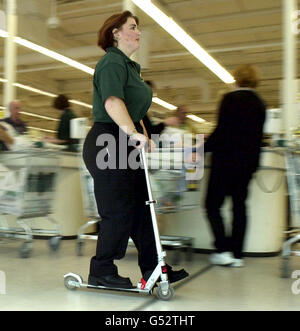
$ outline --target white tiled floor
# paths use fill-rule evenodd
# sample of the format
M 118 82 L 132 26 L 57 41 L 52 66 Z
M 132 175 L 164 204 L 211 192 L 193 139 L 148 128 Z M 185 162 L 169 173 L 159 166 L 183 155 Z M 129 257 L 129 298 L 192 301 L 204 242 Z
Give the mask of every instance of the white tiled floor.
M 9 241 L 5 239 L 0 241 L 0 270 L 6 275 L 6 294 L 0 294 L 0 310 L 89 310 L 122 311 L 170 311 L 233 310 L 300 310 L 300 294 L 293 294 L 291 287 L 295 279 L 290 278 L 282 279 L 279 272 L 280 262 L 280 256 L 272 257 L 246 258 L 246 268 L 211 267 L 208 262 L 208 254 L 194 254 L 192 263 L 182 260 L 180 267 L 185 267 L 191 276 L 187 279 L 174 285 L 175 295 L 171 301 L 159 301 L 155 295 L 148 296 L 105 291 L 81 290 L 71 291 L 64 288 L 63 274 L 70 272 L 80 274 L 85 280 L 88 275 L 89 261 L 95 250 L 95 241 L 86 241 L 83 257 L 76 256 L 76 240 L 62 240 L 60 250 L 56 253 L 49 251 L 47 240 L 35 240 L 31 258 L 21 259 L 18 254 L 18 249 L 21 244 L 20 240 Z M 136 249 L 129 246 L 126 258 L 118 262 L 120 275 L 129 276 L 134 284 L 140 277 L 137 261 Z M 291 259 L 293 270 L 300 269 L 300 258 L 295 257 Z M 169 261 L 174 251 L 167 251 Z

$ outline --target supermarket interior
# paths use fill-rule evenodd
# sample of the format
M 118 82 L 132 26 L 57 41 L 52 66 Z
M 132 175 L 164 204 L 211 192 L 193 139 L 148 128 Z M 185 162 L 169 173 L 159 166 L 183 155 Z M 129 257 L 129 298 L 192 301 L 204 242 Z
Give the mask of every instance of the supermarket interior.
M 0 311 L 158 311 L 162 312 L 207 311 L 299 311 L 300 285 L 300 181 L 300 60 L 298 56 L 300 28 L 300 0 L 13 0 L 0 0 Z

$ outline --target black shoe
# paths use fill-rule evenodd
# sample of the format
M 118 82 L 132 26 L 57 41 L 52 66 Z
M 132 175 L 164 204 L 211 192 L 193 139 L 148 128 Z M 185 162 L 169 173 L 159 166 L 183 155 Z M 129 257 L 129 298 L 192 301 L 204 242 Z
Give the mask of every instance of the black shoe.
M 184 269 L 182 269 L 176 271 L 172 270 L 172 268 L 168 266 L 168 278 L 170 283 L 173 283 L 181 280 L 189 276 L 189 272 L 188 274 Z
M 167 269 L 168 279 L 170 283 L 173 283 L 183 279 L 189 276 L 189 272 L 188 274 L 184 269 L 181 269 L 177 271 L 172 270 L 172 267 L 168 265 L 167 264 Z M 143 278 L 143 279 L 147 281 L 151 275 L 152 273 L 152 271 L 148 271 L 144 273 Z M 160 278 L 157 280 L 160 281 Z
M 95 277 L 90 275 L 88 279 L 88 283 L 89 285 L 98 286 L 103 286 L 113 288 L 120 288 L 129 289 L 133 288 L 132 282 L 131 282 L 129 278 L 125 278 L 120 276 L 117 274 L 111 274 L 113 275 L 108 275 Z

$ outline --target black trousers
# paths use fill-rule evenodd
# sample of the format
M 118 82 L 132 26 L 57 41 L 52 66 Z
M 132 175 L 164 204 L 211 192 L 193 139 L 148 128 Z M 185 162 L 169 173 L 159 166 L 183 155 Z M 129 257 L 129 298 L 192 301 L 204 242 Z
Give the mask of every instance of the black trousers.
M 229 251 L 233 252 L 235 258 L 241 259 L 247 223 L 247 218 L 246 201 L 248 193 L 248 186 L 253 172 L 246 168 L 232 167 L 223 167 L 219 165 L 217 166 L 212 166 L 207 190 L 206 203 L 206 209 L 207 215 L 215 240 L 214 244 L 218 253 Z M 226 236 L 222 215 L 220 210 L 222 206 L 226 196 L 230 196 L 232 200 L 232 212 L 233 216 L 232 221 L 232 232 L 230 237 Z
M 128 162 L 124 168 L 124 158 L 122 161 L 123 166 L 119 167 L 121 153 L 119 149 L 121 145 L 122 149 L 128 141 L 128 137 L 115 124 L 99 123 L 95 123 L 88 134 L 84 144 L 83 152 L 83 156 L 86 166 L 94 180 L 94 190 L 99 214 L 101 218 L 96 251 L 96 255 L 91 259 L 90 268 L 90 275 L 96 276 L 115 274 L 119 271 L 113 261 L 123 258 L 125 255 L 128 243 L 129 237 L 131 237 L 138 251 L 138 263 L 143 274 L 147 271 L 151 271 L 157 266 L 157 255 L 150 211 L 150 207 L 145 205 L 145 201 L 149 199 L 145 179 L 144 170 L 140 168 L 136 169 L 130 169 Z M 98 139 L 109 135 L 114 138 L 115 144 L 110 145 Z M 100 169 L 105 162 L 110 162 L 110 165 L 117 165 L 116 169 Z M 132 147 L 129 147 L 126 156 L 132 152 L 137 150 Z M 98 157 L 106 154 L 106 159 L 102 160 Z M 141 132 L 141 129 L 137 123 L 136 128 Z

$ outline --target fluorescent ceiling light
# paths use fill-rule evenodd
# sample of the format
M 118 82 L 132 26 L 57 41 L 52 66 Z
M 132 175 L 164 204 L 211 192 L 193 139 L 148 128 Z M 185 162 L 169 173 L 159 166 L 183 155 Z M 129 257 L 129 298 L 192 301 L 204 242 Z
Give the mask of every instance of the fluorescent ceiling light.
M 59 95 L 45 91 L 26 85 L 18 83 L 14 83 L 13 85 L 17 87 L 43 95 L 51 97 L 56 97 Z M 92 105 L 76 100 L 72 99 L 68 101 L 71 103 L 72 103 L 88 108 L 92 109 Z M 2 78 L 0 78 L 0 82 L 4 82 L 3 83 L 7 82 L 7 80 Z
M 170 110 L 174 110 L 178 108 L 177 107 L 169 103 L 168 103 L 157 97 L 153 97 L 152 100 L 155 103 L 161 105 L 161 106 Z
M 14 83 L 13 85 L 17 87 L 43 95 L 51 97 L 57 97 L 57 94 L 52 93 L 35 88 L 34 88 L 30 86 L 18 83 Z M 153 102 L 158 104 L 165 108 L 169 109 L 170 110 L 175 110 L 177 107 L 173 105 L 168 103 L 157 97 L 153 97 L 152 100 Z M 70 99 L 69 102 L 78 105 L 91 109 L 94 107 L 90 104 L 86 103 L 74 99 Z M 7 82 L 7 80 L 2 78 L 0 78 L 0 82 L 4 82 L 3 83 Z
M 26 47 L 44 55 L 54 59 L 63 63 L 92 75 L 94 74 L 94 69 L 83 64 L 77 61 L 71 59 L 63 55 L 44 47 L 29 41 L 23 38 L 19 37 L 15 36 L 17 37 L 14 37 L 14 42 L 22 46 Z M 0 29 L 0 37 L 4 37 L 4 38 L 8 37 L 8 33 L 5 31 Z
M 8 36 L 8 32 L 4 30 L 0 29 L 0 37 L 7 38 Z
M 70 100 L 69 101 L 69 102 L 79 105 L 92 109 L 93 107 L 92 105 L 79 101 L 72 99 Z
M 48 92 L 35 88 L 34 88 L 30 86 L 18 83 L 13 83 L 14 86 L 30 91 L 40 94 L 45 95 L 51 97 L 55 97 L 58 95 Z M 0 78 L 0 82 L 6 83 L 7 81 L 7 79 Z
M 27 128 L 36 130 L 45 132 L 56 133 L 57 131 L 46 129 L 44 129 L 36 127 L 28 126 Z
M 186 116 L 186 117 L 192 120 L 197 122 L 202 123 L 206 122 L 207 121 L 195 115 L 191 114 L 189 115 Z
M 232 75 L 225 69 L 212 57 L 189 35 L 171 18 L 162 11 L 149 0 L 132 0 L 135 4 L 147 14 L 180 43 L 193 55 L 212 71 L 216 75 L 225 83 L 229 84 L 235 81 Z
M 36 44 L 25 39 L 19 37 L 15 37 L 14 40 L 16 43 L 25 47 L 29 48 L 42 54 L 52 58 L 68 65 L 75 68 L 85 72 L 91 75 L 95 74 L 94 73 L 94 69 L 87 66 L 83 64 L 69 58 L 54 51 L 48 49 L 42 46 Z
M 55 94 L 40 90 L 41 89 L 38 89 L 25 85 L 18 83 L 14 83 L 13 85 L 20 88 L 30 91 L 40 94 L 45 95 L 51 97 L 56 97 L 57 95 Z
M 49 120 L 55 121 L 59 121 L 59 119 L 49 117 L 36 114 L 32 113 L 24 112 L 25 111 L 20 111 L 20 113 L 26 115 L 39 118 Z

